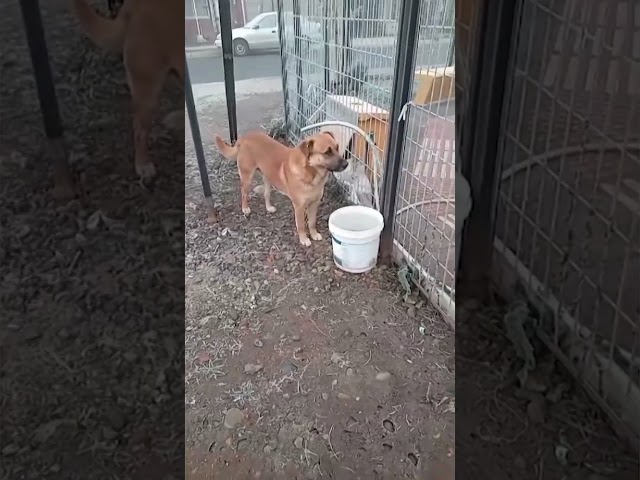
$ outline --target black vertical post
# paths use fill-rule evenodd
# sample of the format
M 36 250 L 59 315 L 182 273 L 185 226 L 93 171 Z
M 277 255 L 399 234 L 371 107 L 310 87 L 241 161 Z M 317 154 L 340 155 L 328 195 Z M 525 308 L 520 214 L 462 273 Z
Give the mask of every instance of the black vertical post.
M 284 7 L 283 0 L 277 0 L 277 9 L 278 31 L 280 48 L 281 64 L 281 75 L 283 87 L 284 115 L 285 124 L 287 132 L 291 132 L 291 125 L 289 115 L 288 91 L 287 68 L 287 62 L 288 58 L 285 31 L 286 26 L 284 19 Z
M 21 11 L 35 79 L 37 92 L 46 135 L 49 142 L 49 155 L 52 160 L 56 195 L 63 197 L 73 196 L 73 187 L 71 175 L 66 156 L 63 137 L 63 129 L 53 79 L 38 0 L 20 0 Z
M 482 296 L 485 291 L 471 291 L 467 288 L 485 287 L 488 283 L 483 280 L 491 269 L 495 220 L 500 172 L 498 149 L 503 103 L 513 30 L 517 2 L 510 0 L 494 0 L 485 2 L 475 37 L 480 43 L 477 52 L 478 58 L 473 62 L 474 68 L 470 74 L 470 89 L 460 131 L 460 150 L 461 172 L 470 184 L 473 206 L 465 224 L 465 229 L 460 248 L 460 272 L 465 276 L 461 286 L 465 291 L 455 288 L 465 298 Z
M 226 99 L 231 144 L 237 140 L 238 133 L 237 128 L 237 118 L 234 71 L 234 61 L 232 32 L 231 9 L 230 0 L 219 0 L 220 25 L 222 46 L 224 75 Z
M 52 138 L 63 137 L 63 131 L 51 69 L 38 0 L 21 0 L 22 15 L 27 38 L 40 106 L 43 117 L 45 130 L 47 137 Z
M 217 216 L 213 206 L 212 195 L 208 174 L 199 124 L 192 87 L 186 55 L 185 56 L 185 102 L 195 151 L 204 195 L 207 208 L 208 220 L 213 223 L 217 220 Z
M 302 47 L 302 36 L 300 20 L 300 5 L 299 0 L 293 0 L 293 16 L 294 38 L 294 55 L 296 58 L 296 76 L 297 83 L 296 87 L 297 99 L 297 111 L 295 125 L 295 137 L 299 136 L 303 120 L 302 112 L 304 112 L 304 85 L 302 75 L 302 61 L 301 57 Z
M 382 232 L 380 254 L 382 262 L 388 262 L 392 261 L 393 247 L 393 234 L 395 218 L 396 195 L 402 158 L 406 125 L 406 115 L 401 115 L 410 99 L 411 88 L 413 77 L 413 56 L 417 47 L 420 0 L 405 0 L 402 4 L 400 26 L 396 51 L 396 60 L 394 70 L 393 96 L 389 126 L 387 154 L 386 154 L 381 202 L 384 221 L 384 228 Z

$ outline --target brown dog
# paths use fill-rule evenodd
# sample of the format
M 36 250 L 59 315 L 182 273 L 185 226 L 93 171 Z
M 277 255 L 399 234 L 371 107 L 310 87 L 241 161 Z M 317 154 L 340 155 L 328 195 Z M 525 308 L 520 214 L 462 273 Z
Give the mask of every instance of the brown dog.
M 114 53 L 122 54 L 128 82 L 132 98 L 133 121 L 135 152 L 135 170 L 141 178 L 147 180 L 155 176 L 155 166 L 149 158 L 148 147 L 148 140 L 152 124 L 152 117 L 165 81 L 170 72 L 175 73 L 183 83 L 184 79 L 183 6 L 181 0 L 126 0 L 114 19 L 103 17 L 96 12 L 83 0 L 72 0 L 73 10 L 87 36 L 99 47 Z
M 324 132 L 303 141 L 295 148 L 287 147 L 263 133 L 251 133 L 239 138 L 234 146 L 229 145 L 216 135 L 216 143 L 222 155 L 228 159 L 237 161 L 241 185 L 241 200 L 242 212 L 247 216 L 250 212 L 248 201 L 251 184 L 256 169 L 262 173 L 264 184 L 264 198 L 267 211 L 272 213 L 276 210 L 270 202 L 271 185 L 289 197 L 294 207 L 296 228 L 300 243 L 304 246 L 310 246 L 311 242 L 306 233 L 305 224 L 305 212 L 307 216 L 310 236 L 314 240 L 322 240 L 321 236 L 316 229 L 317 211 L 323 195 L 324 187 L 330 172 L 339 172 L 347 169 L 348 163 L 340 154 L 339 147 L 332 133 Z

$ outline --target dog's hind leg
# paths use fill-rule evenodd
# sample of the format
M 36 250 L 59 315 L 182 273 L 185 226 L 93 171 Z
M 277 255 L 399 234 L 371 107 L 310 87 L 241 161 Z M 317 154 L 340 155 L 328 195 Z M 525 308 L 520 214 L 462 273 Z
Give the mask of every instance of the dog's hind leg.
M 264 192 L 264 193 L 265 204 L 267 212 L 271 213 L 275 213 L 276 212 L 276 208 L 272 205 L 271 200 L 271 184 L 267 178 L 263 176 Z

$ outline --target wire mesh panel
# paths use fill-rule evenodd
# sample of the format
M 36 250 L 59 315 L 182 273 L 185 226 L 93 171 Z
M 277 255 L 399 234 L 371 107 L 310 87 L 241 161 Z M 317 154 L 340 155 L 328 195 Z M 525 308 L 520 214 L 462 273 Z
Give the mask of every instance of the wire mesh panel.
M 384 154 L 389 124 L 396 43 L 396 27 L 400 4 L 391 0 L 329 0 L 325 2 L 312 2 L 308 0 L 281 0 L 283 32 L 282 44 L 285 84 L 286 113 L 292 140 L 296 141 L 300 136 L 300 129 L 307 125 L 329 120 L 345 121 L 359 127 L 367 133 L 376 146 L 372 147 L 363 137 L 342 127 L 330 128 L 347 154 L 354 159 L 348 170 L 336 176 L 352 202 L 373 207 L 382 174 L 379 160 Z
M 496 230 L 497 260 L 518 278 L 531 297 L 543 299 L 550 313 L 541 327 L 548 344 L 618 422 L 640 433 L 640 310 L 638 275 L 640 268 L 640 128 L 640 5 L 636 2 L 613 0 L 606 2 L 575 0 L 521 0 L 517 33 L 517 47 L 511 65 L 508 94 L 501 134 L 501 178 Z
M 405 115 L 408 133 L 402 157 L 394 160 L 402 163 L 401 176 L 397 191 L 398 196 L 395 235 L 398 250 L 414 267 L 415 279 L 432 292 L 434 286 L 445 296 L 436 295 L 440 306 L 453 318 L 454 260 L 454 193 L 453 181 L 455 140 L 454 123 L 454 5 L 453 0 L 421 0 L 419 31 L 413 71 L 394 73 L 401 3 L 390 0 L 330 0 L 322 3 L 303 0 L 281 0 L 282 47 L 286 113 L 292 140 L 298 140 L 302 127 L 327 120 L 345 121 L 359 127 L 368 135 L 374 147 L 360 135 L 342 127 L 330 128 L 352 161 L 348 170 L 335 176 L 353 203 L 376 207 L 384 168 L 390 123 L 400 121 L 399 115 Z M 412 101 L 401 111 L 391 112 L 394 75 L 410 75 L 413 79 Z
M 406 72 L 412 76 L 412 96 L 402 115 L 406 115 L 406 137 L 401 161 L 400 182 L 397 192 L 395 238 L 401 251 L 416 268 L 414 272 L 418 285 L 424 288 L 446 315 L 453 319 L 455 280 L 455 86 L 454 45 L 454 2 L 447 0 L 420 1 L 419 35 L 414 62 L 414 71 Z

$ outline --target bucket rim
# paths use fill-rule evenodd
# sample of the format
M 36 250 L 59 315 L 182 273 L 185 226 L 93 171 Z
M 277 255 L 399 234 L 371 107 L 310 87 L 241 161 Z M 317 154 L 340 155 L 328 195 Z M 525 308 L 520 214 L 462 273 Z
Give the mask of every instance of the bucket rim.
M 373 239 L 381 233 L 384 227 L 384 219 L 381 213 L 374 208 L 358 205 L 351 205 L 336 209 L 335 211 L 330 214 L 328 222 L 330 234 L 342 237 L 346 239 L 360 240 L 369 238 Z M 347 230 L 337 226 L 334 223 L 335 217 L 349 212 L 365 214 L 378 220 L 379 224 L 372 228 L 359 231 Z

